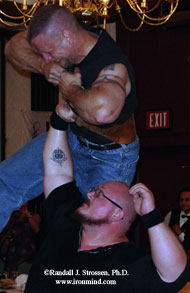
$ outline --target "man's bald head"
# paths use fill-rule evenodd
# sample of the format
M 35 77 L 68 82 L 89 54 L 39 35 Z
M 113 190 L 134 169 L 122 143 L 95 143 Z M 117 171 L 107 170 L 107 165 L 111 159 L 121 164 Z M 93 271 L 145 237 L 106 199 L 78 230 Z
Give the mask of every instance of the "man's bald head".
M 129 193 L 129 187 L 125 183 L 117 181 L 109 181 L 101 184 L 96 188 L 94 188 L 89 192 L 87 194 L 88 200 L 74 213 L 74 217 L 80 221 L 84 224 L 93 225 L 106 225 L 107 229 L 111 229 L 111 233 L 114 231 L 121 236 L 125 235 L 129 229 L 136 215 L 132 196 Z
M 28 30 L 27 39 L 30 43 L 32 39 L 41 34 L 47 35 L 48 34 L 54 34 L 62 31 L 66 29 L 68 29 L 74 33 L 77 33 L 77 31 L 80 26 L 75 17 L 70 11 L 70 10 L 64 7 L 53 5 L 48 5 L 39 9 L 34 16 L 30 22 Z
M 136 213 L 134 207 L 133 198 L 129 193 L 129 189 L 128 185 L 122 182 L 118 181 L 109 181 L 102 184 L 100 184 L 100 187 L 107 193 L 105 194 L 109 194 L 109 198 L 113 200 L 118 204 L 120 205 L 124 212 L 124 217 L 123 222 L 127 221 L 130 226 L 132 222 L 133 222 L 136 215 Z

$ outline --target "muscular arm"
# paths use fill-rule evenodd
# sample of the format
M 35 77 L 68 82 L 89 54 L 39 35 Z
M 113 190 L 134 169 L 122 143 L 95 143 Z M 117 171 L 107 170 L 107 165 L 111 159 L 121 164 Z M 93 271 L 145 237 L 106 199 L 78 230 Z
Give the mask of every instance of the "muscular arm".
M 67 137 L 67 132 L 54 129 L 50 127 L 43 151 L 44 174 L 44 192 L 46 199 L 51 191 L 57 187 L 61 185 L 69 182 L 73 180 L 73 174 L 72 161 L 68 144 Z
M 40 55 L 35 53 L 26 39 L 27 31 L 22 31 L 11 38 L 7 43 L 5 47 L 5 54 L 10 61 L 18 68 L 36 73 L 41 73 L 42 75 L 42 68 L 44 64 L 45 63 L 43 59 Z
M 5 54 L 9 61 L 15 66 L 20 69 L 28 71 L 35 73 L 39 73 L 44 75 L 48 81 L 54 84 L 55 85 L 57 85 L 59 80 L 60 74 L 62 73 L 63 69 L 60 65 L 54 62 L 46 63 L 42 56 L 36 53 L 35 52 L 29 43 L 26 38 L 27 32 L 28 31 L 22 31 L 11 38 L 7 43 L 5 47 Z
M 129 93 L 131 88 L 131 84 L 129 79 L 127 70 L 125 66 L 121 64 L 113 64 L 103 69 L 98 76 L 98 77 L 92 85 L 90 89 L 85 90 L 81 88 L 80 73 L 76 72 L 73 74 L 66 72 L 62 73 L 59 85 L 62 92 L 70 101 L 74 107 L 79 116 L 84 120 L 90 123 L 97 125 L 105 124 L 114 122 L 118 117 L 122 109 L 125 102 L 126 97 Z
M 131 85 L 126 67 L 121 64 L 113 64 L 103 69 L 99 74 L 96 80 L 92 85 L 90 89 L 84 90 L 81 87 L 81 77 L 80 72 L 71 73 L 62 68 L 60 65 L 55 62 L 46 63 L 42 56 L 36 53 L 29 43 L 26 38 L 27 31 L 24 31 L 17 34 L 6 44 L 5 53 L 9 60 L 16 66 L 21 69 L 37 73 L 44 74 L 48 81 L 56 85 L 59 83 L 60 89 L 64 96 L 68 98 L 73 105 L 76 111 L 81 118 L 87 122 L 97 125 L 112 123 L 117 119 L 123 107 L 125 100 L 131 89 Z
M 185 268 L 187 260 L 185 252 L 180 243 L 175 235 L 165 222 L 163 222 L 148 229 L 149 240 L 150 240 L 152 258 L 156 268 L 162 280 L 166 282 L 173 282 L 178 278 Z M 152 211 L 155 207 L 153 195 L 151 191 L 147 187 L 140 183 L 138 183 L 131 188 L 130 192 L 133 196 L 136 212 L 140 215 L 144 215 Z

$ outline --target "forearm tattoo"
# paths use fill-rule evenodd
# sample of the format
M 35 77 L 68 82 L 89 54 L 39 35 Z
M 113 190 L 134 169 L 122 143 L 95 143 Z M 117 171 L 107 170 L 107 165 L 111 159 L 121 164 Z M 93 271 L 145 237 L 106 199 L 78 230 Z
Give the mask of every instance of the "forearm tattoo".
M 54 150 L 52 154 L 51 160 L 55 162 L 56 163 L 58 163 L 62 168 L 62 163 L 67 160 L 67 159 L 64 152 L 60 149 L 58 148 Z
M 103 74 L 105 75 L 101 75 L 99 79 L 92 84 L 95 85 L 101 83 L 113 83 L 119 86 L 124 92 L 126 95 L 126 91 L 125 89 L 117 80 L 109 78 L 112 77 L 120 79 L 121 78 L 115 75 L 109 74 Z

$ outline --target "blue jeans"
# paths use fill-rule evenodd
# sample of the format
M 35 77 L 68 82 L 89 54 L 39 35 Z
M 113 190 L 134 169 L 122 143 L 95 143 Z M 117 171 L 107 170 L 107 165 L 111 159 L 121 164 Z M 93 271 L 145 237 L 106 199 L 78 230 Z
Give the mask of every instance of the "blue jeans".
M 20 206 L 39 195 L 43 192 L 43 172 L 42 153 L 44 144 L 46 137 L 46 132 L 32 140 L 9 158 L 0 164 L 0 232 L 6 224 L 12 212 L 20 208 Z M 92 150 L 82 145 L 71 131 L 69 131 L 69 142 L 73 159 L 75 179 L 80 190 L 84 197 L 91 187 L 97 186 L 99 184 L 106 181 L 115 180 L 123 181 L 130 185 L 132 181 L 138 159 L 139 145 L 139 139 L 128 145 L 122 145 L 120 149 L 105 151 L 98 151 Z
M 35 198 L 43 192 L 43 173 L 42 152 L 44 144 L 46 137 L 46 132 L 32 140 L 18 151 L 10 157 L 4 161 L 0 163 L 0 232 L 6 224 L 10 216 L 13 211 L 18 209 L 25 203 L 29 200 Z
M 135 171 L 139 156 L 139 138 L 137 137 L 135 141 L 130 144 L 126 145 L 121 145 L 121 148 L 110 150 L 99 151 L 90 149 L 90 148 L 80 143 L 76 136 L 73 132 L 69 131 L 69 142 L 72 155 L 74 170 L 75 178 L 77 185 L 85 198 L 87 193 L 92 187 L 98 186 L 101 183 L 108 181 L 121 181 L 126 183 L 130 186 L 134 177 Z M 87 139 L 81 138 L 86 144 L 90 143 Z

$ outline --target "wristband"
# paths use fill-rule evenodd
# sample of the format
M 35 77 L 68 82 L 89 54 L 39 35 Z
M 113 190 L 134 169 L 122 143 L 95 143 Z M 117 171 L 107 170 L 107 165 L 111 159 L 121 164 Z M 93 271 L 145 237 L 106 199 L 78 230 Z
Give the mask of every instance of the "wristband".
M 68 126 L 68 122 L 65 121 L 57 115 L 56 111 L 54 110 L 51 115 L 50 118 L 50 123 L 53 128 L 59 130 L 67 130 Z
M 154 210 L 140 217 L 146 229 L 148 229 L 163 222 L 164 220 L 163 216 L 161 215 L 157 209 L 154 209 Z

